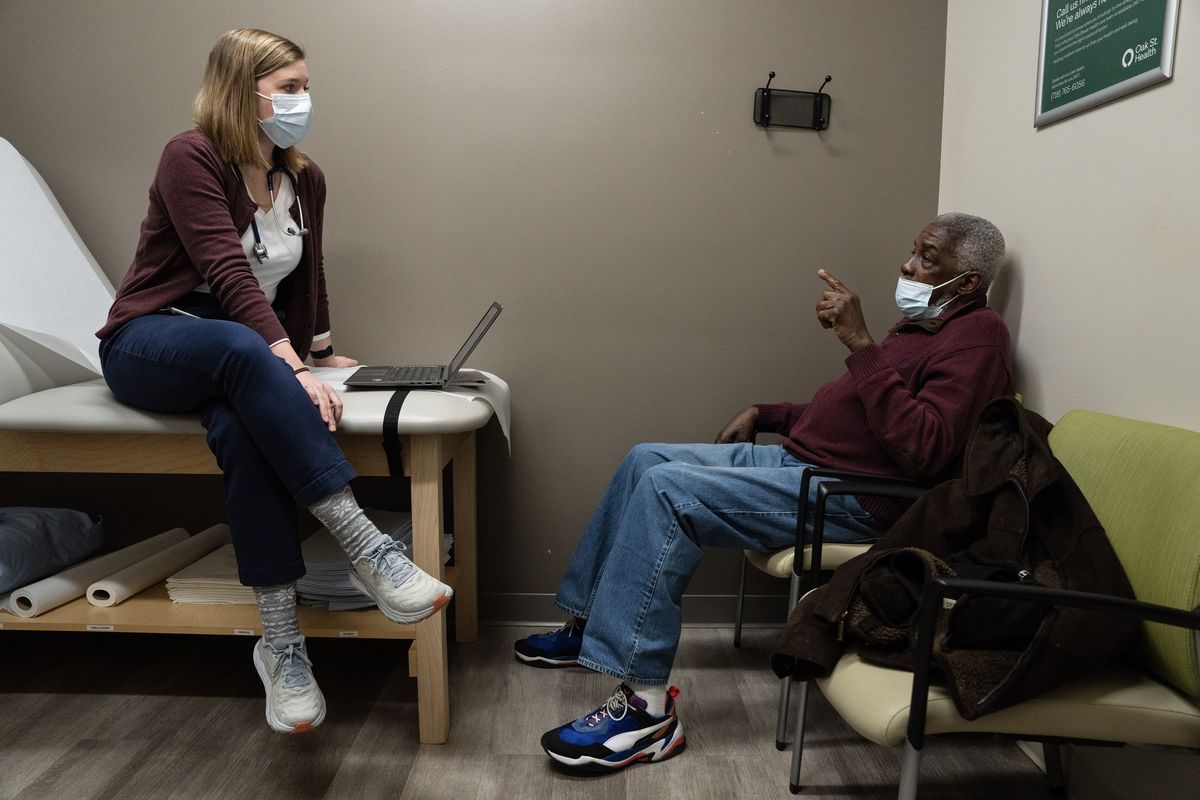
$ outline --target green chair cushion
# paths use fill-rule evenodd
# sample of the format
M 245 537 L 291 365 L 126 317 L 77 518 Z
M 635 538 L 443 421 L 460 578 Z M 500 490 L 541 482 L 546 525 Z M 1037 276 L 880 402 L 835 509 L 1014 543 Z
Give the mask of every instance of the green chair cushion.
M 1049 437 L 1053 451 L 1074 478 L 1101 521 L 1139 600 L 1182 609 L 1200 608 L 1200 432 L 1075 409 L 1062 418 Z M 1200 658 L 1196 636 L 1187 629 L 1146 623 L 1135 657 L 1147 671 L 1195 698 L 1200 698 Z

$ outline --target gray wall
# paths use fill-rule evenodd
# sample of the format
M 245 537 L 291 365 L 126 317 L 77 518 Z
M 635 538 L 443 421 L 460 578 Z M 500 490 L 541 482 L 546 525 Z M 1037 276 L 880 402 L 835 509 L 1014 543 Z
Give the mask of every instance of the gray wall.
M 481 442 L 481 589 L 490 596 L 483 617 L 542 616 L 577 536 L 615 464 L 639 440 L 710 440 L 732 413 L 750 402 L 801 399 L 842 370 L 843 349 L 812 318 L 823 265 L 859 290 L 876 334 L 896 318 L 891 299 L 897 268 L 937 204 L 946 0 L 829 2 L 769 0 L 444 2 L 175 2 L 0 1 L 0 131 L 40 170 L 114 284 L 129 266 L 158 153 L 169 136 L 190 126 L 189 111 L 208 49 L 223 30 L 256 25 L 288 35 L 307 48 L 317 121 L 304 147 L 328 172 L 327 267 L 338 350 L 369 360 L 443 359 L 493 297 L 507 309 L 473 360 L 511 382 L 514 416 L 511 459 L 493 426 Z M 826 132 L 758 130 L 750 120 L 753 94 L 773 68 L 776 87 L 813 90 L 831 73 L 832 125 Z M 735 556 L 710 556 L 691 588 L 695 596 L 728 595 L 735 591 Z M 777 584 L 759 580 L 753 591 L 777 594 Z M 533 595 L 531 604 L 512 604 L 512 595 Z

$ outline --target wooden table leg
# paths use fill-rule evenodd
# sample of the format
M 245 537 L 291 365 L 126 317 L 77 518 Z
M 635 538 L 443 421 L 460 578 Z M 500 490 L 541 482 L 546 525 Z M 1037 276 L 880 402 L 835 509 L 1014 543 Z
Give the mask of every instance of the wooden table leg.
M 476 517 L 476 437 L 473 431 L 455 453 L 452 464 L 453 484 L 454 546 L 456 564 L 459 578 L 455 597 L 456 619 L 456 641 L 461 642 L 473 642 L 477 640 L 478 621 Z
M 433 576 L 443 576 L 442 536 L 444 531 L 442 470 L 444 441 L 441 435 L 412 435 L 409 450 L 412 498 L 414 562 Z M 420 743 L 443 744 L 448 739 L 449 721 L 448 662 L 445 612 L 440 612 L 418 624 L 416 641 L 413 646 L 417 648 L 419 735 Z

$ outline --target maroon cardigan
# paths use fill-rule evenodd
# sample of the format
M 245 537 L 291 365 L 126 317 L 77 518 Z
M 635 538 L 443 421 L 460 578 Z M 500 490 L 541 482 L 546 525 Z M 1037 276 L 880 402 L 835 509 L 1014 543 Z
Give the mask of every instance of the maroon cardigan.
M 800 460 L 817 465 L 932 481 L 943 478 L 962 453 L 975 419 L 990 399 L 1015 393 L 1009 334 L 1004 321 L 981 300 L 941 317 L 921 322 L 901 321 L 882 339 L 847 356 L 848 373 L 820 388 L 808 404 L 759 404 L 758 429 L 787 436 L 784 446 Z M 860 497 L 863 507 L 885 526 L 895 521 L 902 508 L 885 499 Z
M 274 305 L 285 314 L 282 323 L 260 288 L 244 252 L 240 238 L 253 219 L 254 205 L 228 162 L 223 160 L 214 143 L 198 129 L 176 135 L 164 148 L 149 194 L 149 210 L 142 224 L 136 255 L 118 290 L 105 325 L 96 335 L 105 339 L 130 320 L 174 304 L 205 281 L 229 318 L 253 329 L 270 344 L 287 338 L 302 360 L 308 355 L 314 334 L 330 330 L 323 264 L 322 227 L 326 188 L 323 173 L 313 161 L 297 176 L 298 202 L 289 210 L 299 220 L 298 205 L 303 202 L 303 218 L 308 230 L 299 265 L 281 285 Z

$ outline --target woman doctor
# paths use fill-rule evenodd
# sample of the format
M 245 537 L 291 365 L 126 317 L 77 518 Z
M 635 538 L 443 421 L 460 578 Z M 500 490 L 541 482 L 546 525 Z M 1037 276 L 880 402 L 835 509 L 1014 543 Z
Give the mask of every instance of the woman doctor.
M 195 128 L 174 137 L 166 145 L 149 192 L 149 206 L 133 262 L 118 291 L 105 326 L 98 333 L 104 377 L 117 399 L 130 406 L 156 412 L 200 412 L 210 446 L 224 475 L 226 507 L 242 583 L 254 587 L 264 632 L 252 655 L 266 692 L 266 718 L 273 730 L 290 733 L 309 730 L 323 722 L 326 704 L 314 677 L 296 617 L 296 582 L 304 573 L 294 503 L 302 504 L 333 533 L 351 560 L 351 580 L 393 621 L 412 624 L 447 605 L 453 590 L 413 565 L 398 544 L 367 520 L 348 485 L 355 474 L 332 436 L 343 411 L 338 394 L 303 365 L 307 355 L 319 366 L 352 366 L 358 362 L 334 353 L 323 269 L 322 232 L 325 180 L 320 168 L 295 148 L 310 126 L 312 106 L 304 51 L 290 40 L 261 30 L 239 29 L 222 34 L 212 49 L 194 107 Z

